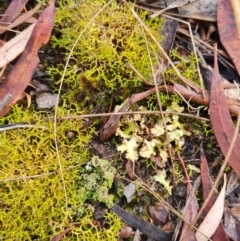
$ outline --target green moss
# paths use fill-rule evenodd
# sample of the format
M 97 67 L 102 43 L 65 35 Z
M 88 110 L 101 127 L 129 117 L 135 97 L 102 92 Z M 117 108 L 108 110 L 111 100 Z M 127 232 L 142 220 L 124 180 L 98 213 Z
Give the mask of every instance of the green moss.
M 177 94 L 172 94 L 170 95 L 166 93 L 160 92 L 159 95 L 160 100 L 161 104 L 163 110 L 166 110 L 168 106 L 169 106 L 173 103 L 178 103 L 180 105 L 182 102 L 182 98 Z M 145 101 L 147 108 L 145 109 L 150 110 L 159 110 L 159 108 L 157 96 L 155 93 L 154 95 L 150 95 L 150 96 L 146 98 L 146 103 Z
M 37 121 L 34 128 L 25 128 L 8 131 L 0 132 L 0 199 L 1 203 L 0 207 L 0 238 L 4 240 L 33 240 L 34 238 L 45 239 L 57 233 L 70 222 L 66 217 L 71 219 L 80 205 L 76 188 L 76 182 L 79 178 L 79 171 L 82 165 L 88 161 L 90 157 L 89 150 L 89 142 L 95 132 L 93 128 L 85 129 L 83 120 L 68 120 L 57 123 L 57 138 L 61 163 L 64 170 L 64 177 L 68 200 L 68 208 L 66 216 L 65 203 L 65 196 L 54 144 L 53 122 L 43 122 L 43 116 L 47 117 L 45 112 L 33 112 L 29 109 L 23 111 L 19 107 L 15 106 L 10 114 L 5 118 L 1 119 L 2 123 L 8 122 L 9 123 Z M 66 134 L 70 131 L 74 131 L 76 134 L 75 138 L 69 139 Z M 67 112 L 62 109 L 61 110 L 66 116 Z M 47 225 L 51 221 L 52 225 Z
M 106 240 L 117 240 L 117 236 L 121 221 L 112 214 L 107 214 L 107 219 L 110 223 L 109 230 L 95 228 L 92 234 L 93 226 L 87 231 L 87 224 L 91 225 L 92 218 L 89 213 L 82 216 L 76 216 L 80 209 L 83 209 L 84 201 L 90 197 L 108 204 L 112 204 L 113 198 L 107 193 L 112 184 L 115 172 L 111 168 L 108 163 L 103 162 L 99 171 L 95 173 L 96 175 L 95 179 L 87 178 L 93 182 L 100 180 L 100 184 L 97 182 L 98 192 L 97 196 L 87 194 L 94 191 L 89 186 L 84 189 L 82 189 L 78 181 L 84 179 L 84 175 L 88 175 L 84 167 L 86 163 L 90 161 L 89 143 L 95 131 L 90 127 L 86 129 L 82 120 L 75 120 L 59 121 L 57 124 L 57 138 L 61 162 L 64 173 L 64 177 L 68 201 L 68 209 L 66 214 L 65 205 L 65 196 L 54 144 L 53 123 L 42 120 L 47 117 L 47 113 L 43 112 L 33 112 L 31 109 L 23 110 L 16 105 L 10 114 L 1 120 L 1 124 L 8 122 L 9 123 L 37 121 L 34 128 L 26 128 L 0 132 L 0 234 L 0 238 L 4 240 L 48 240 L 62 231 L 74 221 L 78 223 L 74 229 L 71 238 L 65 240 L 93 240 L 88 238 L 89 234 L 95 240 L 99 240 L 102 236 Z M 59 112 L 63 115 L 67 115 L 71 111 L 60 108 Z M 75 138 L 68 138 L 67 133 L 74 130 Z M 103 197 L 110 197 L 104 201 Z M 103 178 L 99 175 L 104 173 Z
M 0 239 L 7 240 L 49 240 L 74 223 L 74 228 L 64 240 L 117 240 L 119 230 L 122 224 L 116 216 L 110 213 L 105 214 L 108 228 L 97 226 L 92 223 L 93 210 L 85 209 L 84 202 L 90 198 L 103 202 L 108 206 L 113 205 L 114 197 L 109 192 L 116 170 L 103 160 L 100 166 L 95 168 L 90 172 L 86 170 L 85 166 L 91 159 L 89 142 L 95 133 L 95 129 L 91 126 L 86 128 L 83 120 L 62 120 L 57 123 L 57 138 L 60 158 L 65 182 L 68 201 L 67 211 L 65 207 L 65 195 L 54 142 L 54 126 L 52 121 L 43 121 L 47 116 L 52 117 L 52 113 L 42 112 L 35 112 L 32 108 L 24 110 L 16 105 L 7 117 L 0 120 L 0 124 L 25 122 L 30 123 L 35 120 L 35 127 L 0 132 Z M 157 48 L 147 36 L 128 8 L 122 4 L 114 2 L 99 15 L 82 35 L 74 50 L 64 78 L 63 91 L 61 95 L 62 105 L 58 110 L 58 116 L 76 115 L 86 111 L 104 110 L 108 109 L 111 93 L 117 103 L 134 93 L 138 92 L 137 88 L 141 88 L 141 81 L 126 63 L 130 63 L 147 79 L 151 78 L 151 67 L 149 59 L 149 53 L 155 67 L 157 61 L 156 56 Z M 71 9 L 65 6 L 73 6 L 72 1 L 58 1 L 59 8 L 57 12 L 56 25 L 57 31 L 51 41 L 53 47 L 64 50 L 64 60 L 66 60 L 75 40 L 94 15 L 98 12 L 106 1 L 101 0 L 95 1 L 85 0 Z M 161 19 L 147 20 L 147 12 L 139 11 L 139 15 L 146 23 L 159 41 L 161 38 L 158 33 L 161 23 Z M 56 66 L 52 66 L 49 70 L 50 75 L 56 79 L 58 84 L 64 68 L 63 63 Z M 75 132 L 74 138 L 67 137 L 69 132 Z M 147 52 L 146 38 L 151 52 Z
M 107 228 L 101 228 L 100 225 L 94 224 L 91 221 L 93 214 L 93 210 L 89 209 L 87 209 L 85 214 L 83 218 L 81 220 L 81 225 L 77 228 L 75 228 L 75 233 L 77 236 L 79 241 L 86 241 L 84 240 L 95 241 L 109 240 L 115 241 L 119 240 L 119 231 L 123 225 L 119 218 L 114 214 L 109 212 L 105 215 L 105 219 Z M 68 239 L 71 240 L 73 239 Z
M 188 54 L 187 58 L 182 57 L 178 54 L 177 49 L 178 48 L 176 48 L 172 50 L 171 54 L 171 58 L 177 61 L 176 68 L 180 71 L 182 75 L 191 81 L 195 83 L 200 86 L 200 82 L 196 66 L 196 59 L 194 53 L 195 52 L 190 52 L 190 54 Z M 172 68 L 171 68 L 166 71 L 165 70 L 164 77 L 167 82 L 168 80 L 172 82 L 179 82 L 179 79 L 175 72 Z
M 175 185 L 184 181 L 184 175 L 182 169 L 179 165 L 178 163 L 173 163 L 173 165 L 170 170 L 175 179 L 174 182 L 175 180 Z
M 146 36 L 144 31 L 131 12 L 126 5 L 114 1 L 110 6 L 105 9 L 89 26 L 77 43 L 75 47 L 64 79 L 64 83 L 67 87 L 66 92 L 66 97 L 70 103 L 74 101 L 78 102 L 80 106 L 92 111 L 94 106 L 98 105 L 99 100 L 104 99 L 104 103 L 99 104 L 106 109 L 109 105 L 111 93 L 113 93 L 115 101 L 123 100 L 134 92 L 135 94 L 142 84 L 139 78 L 129 67 L 128 63 L 132 64 L 147 80 L 152 76 L 151 67 L 147 50 L 146 38 L 150 47 L 150 56 L 155 66 L 157 63 L 156 54 L 157 48 L 153 43 L 151 39 Z M 65 50 L 65 60 L 77 38 L 91 19 L 100 9 L 105 1 L 95 0 L 96 1 L 85 0 L 78 7 L 70 9 L 63 6 L 57 13 L 56 22 L 56 28 L 60 34 L 53 36 L 51 42 L 54 48 L 60 48 Z M 147 12 L 143 11 L 138 11 L 139 15 L 146 23 L 159 41 L 161 38 L 159 34 L 161 20 L 157 18 L 153 20 L 147 19 Z M 55 77 L 62 75 L 63 66 L 59 65 L 60 66 L 50 69 L 49 73 Z M 60 1 L 61 4 L 66 1 Z

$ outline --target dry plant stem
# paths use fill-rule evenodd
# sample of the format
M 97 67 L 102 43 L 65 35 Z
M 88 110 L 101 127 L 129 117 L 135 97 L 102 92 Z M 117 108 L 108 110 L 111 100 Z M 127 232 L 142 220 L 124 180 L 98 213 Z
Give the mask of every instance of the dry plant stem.
M 60 171 L 61 177 L 63 184 L 65 199 L 66 219 L 68 215 L 68 199 L 67 194 L 65 181 L 64 177 L 63 170 L 60 158 L 58 145 L 57 140 L 57 114 L 58 104 L 60 99 L 60 95 L 62 88 L 64 79 L 66 74 L 67 68 L 67 67 L 69 64 L 70 59 L 73 53 L 74 48 L 75 48 L 77 43 L 87 29 L 93 22 L 96 17 L 109 5 L 111 4 L 113 0 L 111 0 L 100 9 L 91 19 L 85 26 L 84 28 L 79 34 L 70 51 L 65 65 L 64 68 L 61 80 L 60 79 L 60 84 L 58 92 L 58 94 L 55 107 L 54 120 L 54 140 L 56 151 L 58 163 Z
M 43 126 L 39 126 L 27 124 L 15 124 L 17 125 L 12 125 L 4 127 L 0 127 L 0 132 L 3 131 L 11 130 L 15 129 L 24 128 L 34 128 L 45 129 L 47 128 Z
M 157 8 L 153 9 L 152 7 L 150 8 L 139 5 L 136 5 L 136 8 L 145 10 L 153 13 L 157 12 L 159 8 Z M 173 16 L 177 18 L 186 18 L 186 15 L 183 15 L 171 12 L 167 12 L 167 13 L 169 16 Z M 197 18 L 198 20 L 202 20 L 206 22 L 207 21 L 212 22 L 216 22 L 216 19 L 212 18 L 210 18 L 205 16 L 202 18 Z M 145 1 L 140 1 L 143 2 Z
M 10 178 L 1 179 L 0 182 L 5 182 L 12 181 L 23 180 L 28 179 L 41 178 L 47 176 L 48 176 L 59 173 L 57 171 L 53 171 L 53 172 L 39 174 L 35 175 L 27 176 L 9 177 Z M 82 163 L 82 164 L 74 166 L 70 166 L 62 170 L 65 171 L 66 171 L 78 168 L 87 163 Z
M 192 110 L 198 110 L 200 108 L 202 107 L 193 108 L 195 107 L 191 106 L 189 102 L 192 100 L 190 98 L 188 101 L 183 97 L 185 96 L 181 96 L 183 95 L 178 91 L 176 90 L 174 91 L 181 97 L 183 101 L 187 104 L 189 112 L 190 112 L 190 108 Z
M 148 27 L 146 25 L 141 19 L 135 11 L 130 5 L 129 3 L 128 3 L 124 0 L 121 1 L 123 2 L 129 6 L 129 8 L 133 14 L 134 16 L 143 27 L 148 34 L 152 39 L 160 51 L 163 55 L 164 57 L 169 63 L 174 70 L 181 81 L 185 84 L 193 89 L 197 92 L 202 92 L 201 88 L 200 88 L 195 84 L 187 79 L 183 76 L 181 74 L 174 64 L 173 63 L 166 52 L 163 49 L 152 33 L 150 32 Z
M 192 181 L 189 179 L 189 175 L 188 174 L 183 160 L 179 154 L 178 152 L 177 155 L 177 156 L 182 167 L 186 180 L 185 182 L 191 183 L 190 182 Z
M 173 158 L 171 149 L 170 140 L 169 136 L 165 119 L 162 108 L 162 106 L 159 94 L 158 86 L 156 78 L 156 74 L 154 73 L 154 69 L 152 61 L 150 54 L 149 48 L 145 33 L 144 32 L 144 36 L 147 48 L 148 55 L 151 66 L 154 83 L 154 86 L 158 103 L 161 117 L 163 121 L 163 124 L 165 132 L 166 138 L 168 149 L 169 155 L 173 166 Z M 175 175 L 173 175 L 173 180 L 175 184 Z
M 204 99 L 202 98 L 202 94 L 194 92 L 193 90 L 188 89 L 183 86 L 179 84 L 175 83 L 174 85 L 168 85 L 167 88 L 164 86 L 160 86 L 158 87 L 160 91 L 171 93 L 180 93 L 185 99 L 190 100 L 201 105 L 208 106 L 209 104 L 209 93 L 210 92 L 206 91 L 206 99 Z M 227 99 L 227 103 L 230 111 L 234 116 L 238 116 L 240 112 L 240 108 L 239 110 L 240 104 L 236 102 L 229 99 Z
M 229 159 L 232 151 L 233 149 L 237 138 L 240 125 L 240 115 L 239 113 L 236 126 L 234 134 L 226 156 L 224 161 L 223 164 L 222 164 L 216 179 L 212 187 L 210 192 L 199 211 L 195 218 L 189 227 L 189 229 L 187 233 L 192 229 L 201 215 L 203 211 L 210 199 L 213 194 L 215 189 L 216 189 L 223 174 Z
M 195 40 L 206 47 L 207 48 L 213 51 L 214 51 L 214 47 L 209 44 L 206 42 L 194 36 L 193 37 L 194 41 Z M 178 28 L 177 31 L 182 34 L 187 35 L 185 36 L 191 37 L 189 33 L 184 29 L 180 28 Z M 229 60 L 229 56 L 227 55 L 222 51 L 218 49 L 217 52 L 219 55 Z M 229 63 L 228 64 L 232 67 L 234 66 Z
M 56 117 L 58 121 L 64 120 L 75 119 L 92 118 L 110 116 L 129 115 L 134 115 L 136 114 L 145 115 L 149 114 L 150 115 L 154 114 L 157 115 L 161 114 L 161 111 L 131 111 L 127 112 L 116 112 L 108 113 L 90 114 L 86 114 L 74 116 L 69 115 L 69 116 Z M 188 117 L 206 121 L 209 121 L 209 119 L 190 114 L 185 113 L 173 112 L 166 111 L 162 111 L 163 114 L 175 114 Z M 44 120 L 46 121 L 50 121 L 54 119 L 52 118 L 48 118 Z M 0 129 L 1 131 L 1 127 L 0 125 Z
M 141 180 L 141 178 L 136 175 L 134 171 L 133 173 L 135 177 L 136 177 L 139 182 L 140 180 L 140 184 L 138 183 L 135 184 L 138 185 L 153 195 L 158 201 L 162 203 L 165 208 L 168 209 L 178 217 L 180 218 L 189 225 L 191 224 L 177 211 L 167 202 L 161 197 L 158 194 L 151 190 L 151 188 L 145 183 Z M 124 177 L 119 177 L 122 179 L 129 182 L 133 182 L 132 181 Z
M 140 73 L 139 72 L 131 63 L 128 63 L 128 66 L 132 69 L 130 70 L 134 71 L 137 76 L 141 79 L 143 84 L 149 86 L 149 84 L 142 74 Z
M 231 0 L 231 3 L 234 15 L 236 25 L 238 34 L 238 38 L 240 38 L 240 4 L 239 0 Z
M 196 60 L 196 64 L 198 73 L 199 79 L 201 85 L 203 97 L 204 99 L 206 98 L 204 90 L 205 88 L 204 89 L 204 84 L 202 76 L 200 69 L 199 64 L 197 53 L 195 43 L 193 39 L 193 36 L 191 26 L 189 22 L 185 21 L 172 17 L 168 15 L 163 14 L 164 17 L 175 20 L 179 22 L 183 22 L 182 23 L 187 25 L 189 30 L 190 36 L 192 43 L 194 54 Z

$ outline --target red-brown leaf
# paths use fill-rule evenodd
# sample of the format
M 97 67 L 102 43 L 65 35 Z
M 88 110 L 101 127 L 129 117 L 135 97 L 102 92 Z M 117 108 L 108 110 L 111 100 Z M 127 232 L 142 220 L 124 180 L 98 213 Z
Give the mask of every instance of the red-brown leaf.
M 214 58 L 214 69 L 212 79 L 210 95 L 210 118 L 215 135 L 222 152 L 224 156 L 226 156 L 235 130 L 235 126 L 233 124 L 223 90 L 221 81 L 219 73 L 217 59 L 216 47 L 215 45 Z M 239 157 L 240 149 L 240 136 L 238 136 L 234 146 L 233 150 L 229 159 L 228 163 L 233 169 L 240 178 L 240 155 Z
M 200 150 L 201 168 L 201 176 L 203 191 L 203 196 L 205 200 L 207 198 L 212 186 L 211 179 L 209 175 L 209 170 L 208 166 L 207 161 L 204 154 L 202 149 Z M 212 240 L 215 241 L 227 241 L 229 240 L 226 234 L 223 226 L 221 222 L 212 237 Z M 206 215 L 212 207 L 216 200 L 215 196 L 213 195 L 212 195 L 204 210 L 204 214 Z
M 183 160 L 179 154 L 178 153 L 178 157 L 184 173 L 185 175 L 186 182 L 187 188 L 187 196 L 186 205 L 185 209 L 183 213 L 184 218 L 190 223 L 193 221 L 197 214 L 199 208 L 196 196 L 194 195 L 196 194 L 190 195 L 192 187 L 192 184 L 190 183 L 190 179 L 186 169 L 185 164 Z M 189 229 L 189 225 L 186 223 L 183 224 L 181 235 L 180 238 L 181 241 L 195 241 L 197 240 L 193 231 L 192 230 L 188 231 Z M 187 199 L 191 199 L 190 201 Z
M 21 12 L 25 6 L 28 1 L 29 0 L 12 0 L 12 1 L 8 7 L 4 14 L 0 20 L 0 23 L 4 25 L 5 26 L 13 21 Z M 5 24 L 3 24 L 4 22 Z
M 218 0 L 217 18 L 217 22 L 219 34 L 221 42 L 231 58 L 237 70 L 239 75 L 240 75 L 240 60 L 239 56 L 240 48 L 240 39 L 239 39 L 237 30 L 235 22 L 232 8 L 230 0 Z
M 23 92 L 29 83 L 34 72 L 39 62 L 38 54 L 38 50 L 49 41 L 49 40 L 54 23 L 55 15 L 55 1 L 51 0 L 49 5 L 43 12 L 40 16 L 37 23 L 27 44 L 25 50 L 12 70 L 0 86 L 0 117 L 4 116 L 10 110 L 10 106 L 14 101 L 17 96 Z
M 227 207 L 225 207 L 224 214 L 224 224 L 226 231 L 226 232 L 231 239 L 235 241 L 240 241 L 240 222 L 239 217 L 235 216 L 233 212 Z

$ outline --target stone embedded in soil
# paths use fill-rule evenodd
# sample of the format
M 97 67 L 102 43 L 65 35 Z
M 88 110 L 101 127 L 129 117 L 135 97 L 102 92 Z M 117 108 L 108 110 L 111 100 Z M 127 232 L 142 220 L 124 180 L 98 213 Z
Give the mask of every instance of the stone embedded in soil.
M 124 191 L 123 193 L 126 198 L 128 203 L 129 203 L 133 200 L 135 192 L 136 192 L 136 185 L 133 183 L 128 184 L 126 187 L 125 185 Z
M 37 94 L 36 98 L 37 108 L 40 109 L 48 109 L 52 108 L 56 103 L 58 94 L 57 96 L 57 94 L 45 93 L 41 93 Z

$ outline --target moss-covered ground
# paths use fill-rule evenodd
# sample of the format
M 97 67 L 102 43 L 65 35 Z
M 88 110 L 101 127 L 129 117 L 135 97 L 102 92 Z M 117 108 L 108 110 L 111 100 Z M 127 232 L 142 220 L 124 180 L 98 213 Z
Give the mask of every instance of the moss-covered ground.
M 118 217 L 108 211 L 105 216 L 105 225 L 96 225 L 93 221 L 93 207 L 85 201 L 92 199 L 104 203 L 110 207 L 117 198 L 107 193 L 112 185 L 116 171 L 112 163 L 106 164 L 105 160 L 101 160 L 99 166 L 91 166 L 92 153 L 90 141 L 97 136 L 98 127 L 101 123 L 96 119 L 89 124 L 86 119 L 76 119 L 60 120 L 56 122 L 56 129 L 53 121 L 48 119 L 53 117 L 53 111 L 36 111 L 34 105 L 28 109 L 19 104 L 14 106 L 10 114 L 0 120 L 0 124 L 25 123 L 33 125 L 28 127 L 0 132 L 0 240 L 49 240 L 66 229 L 72 228 L 71 232 L 65 236 L 63 240 L 118 240 L 118 233 L 123 224 Z M 143 90 L 141 81 L 128 64 L 132 65 L 147 79 L 151 81 L 152 71 L 152 66 L 156 66 L 159 56 L 157 48 L 126 5 L 114 1 L 91 22 L 95 14 L 99 12 L 107 1 L 101 0 L 84 0 L 75 5 L 70 1 L 58 1 L 58 6 L 55 26 L 50 46 L 63 56 L 61 64 L 48 67 L 48 73 L 55 81 L 53 88 L 56 93 L 60 85 L 60 81 L 63 80 L 63 87 L 60 93 L 62 102 L 56 111 L 58 116 L 79 115 L 83 113 L 96 113 L 107 112 L 113 98 L 114 105 L 121 103 L 132 94 Z M 160 29 L 162 21 L 160 18 L 154 19 L 147 19 L 148 12 L 138 10 L 138 14 L 147 25 L 156 38 L 161 41 Z M 153 111 L 156 99 L 152 97 L 147 100 L 145 108 Z M 64 66 L 71 50 L 79 35 L 81 36 L 71 54 L 69 63 L 66 67 L 66 72 L 63 77 Z M 170 71 L 165 74 L 171 78 L 174 74 Z M 168 101 L 167 97 L 161 95 L 162 100 Z M 189 65 L 185 66 L 184 71 L 190 70 Z M 195 74 L 194 66 L 190 66 Z

